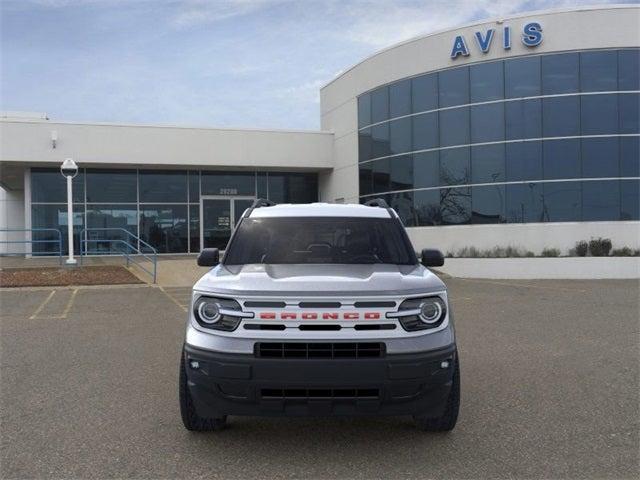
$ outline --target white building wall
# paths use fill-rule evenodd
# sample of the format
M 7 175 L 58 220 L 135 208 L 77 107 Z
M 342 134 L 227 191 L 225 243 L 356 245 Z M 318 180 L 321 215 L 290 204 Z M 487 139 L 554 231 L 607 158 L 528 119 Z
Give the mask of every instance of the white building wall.
M 0 186 L 0 242 L 19 240 L 24 239 L 24 232 L 2 232 L 2 230 L 11 229 L 24 229 L 25 215 L 24 191 L 20 190 L 6 190 Z M 5 253 L 10 252 L 21 253 L 25 252 L 25 245 L 13 243 L 0 243 L 0 253 Z

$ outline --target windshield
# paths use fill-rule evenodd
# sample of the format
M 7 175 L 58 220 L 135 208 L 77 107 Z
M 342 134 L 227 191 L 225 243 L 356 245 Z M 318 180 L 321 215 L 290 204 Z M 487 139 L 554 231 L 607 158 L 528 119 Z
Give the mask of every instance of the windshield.
M 264 263 L 273 264 L 376 264 L 413 265 L 417 263 L 414 251 L 399 221 L 389 218 L 319 217 L 278 217 L 274 218 L 247 218 L 243 219 L 233 237 L 224 260 L 224 264 L 234 265 Z

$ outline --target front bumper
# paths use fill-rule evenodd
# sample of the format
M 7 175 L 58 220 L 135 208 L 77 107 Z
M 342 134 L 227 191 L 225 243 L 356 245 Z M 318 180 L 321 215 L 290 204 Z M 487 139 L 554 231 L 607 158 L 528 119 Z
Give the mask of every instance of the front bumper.
M 340 359 L 286 359 L 258 358 L 252 355 L 231 354 L 208 351 L 185 345 L 184 350 L 188 387 L 198 414 L 204 417 L 217 417 L 225 415 L 276 416 L 355 415 L 415 415 L 436 417 L 443 414 L 453 378 L 454 364 L 457 355 L 455 343 L 447 347 L 425 352 L 384 356 L 380 358 Z M 442 361 L 448 361 L 448 368 L 442 368 Z M 194 360 L 199 368 L 191 368 Z

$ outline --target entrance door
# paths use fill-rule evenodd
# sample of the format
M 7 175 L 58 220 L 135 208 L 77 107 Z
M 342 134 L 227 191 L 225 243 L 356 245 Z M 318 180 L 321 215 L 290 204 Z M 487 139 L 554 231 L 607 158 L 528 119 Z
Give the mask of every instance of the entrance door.
M 221 250 L 225 249 L 230 238 L 232 232 L 244 211 L 251 206 L 254 199 L 249 197 L 233 197 L 203 196 L 201 199 L 201 217 L 200 221 L 201 229 L 201 242 L 202 248 L 217 248 Z

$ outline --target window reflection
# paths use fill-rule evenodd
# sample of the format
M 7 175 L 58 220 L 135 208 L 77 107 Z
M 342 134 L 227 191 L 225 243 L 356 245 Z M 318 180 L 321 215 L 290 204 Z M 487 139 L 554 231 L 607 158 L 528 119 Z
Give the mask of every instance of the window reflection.
M 150 171 L 140 170 L 139 175 L 140 189 L 139 194 L 140 202 L 187 202 L 187 194 L 188 186 L 187 173 L 183 171 Z
M 617 52 L 613 51 L 593 51 L 589 52 L 580 52 L 580 69 L 581 91 L 585 92 L 604 91 L 613 91 L 617 90 L 618 78 L 618 63 Z
M 478 105 L 471 107 L 471 143 L 478 143 L 504 140 L 505 136 L 504 103 L 497 103 L 495 104 Z
M 411 138 L 411 118 L 406 117 L 398 120 L 391 121 L 389 125 L 390 133 L 390 153 L 393 154 L 404 153 L 412 150 Z
M 617 95 L 587 95 L 581 97 L 581 130 L 583 135 L 614 134 L 618 132 L 618 100 Z
M 497 145 L 491 145 L 471 147 L 471 161 L 472 183 L 490 183 L 503 182 L 505 179 L 505 144 L 499 144 Z
M 371 99 L 370 94 L 362 94 L 358 99 L 358 124 L 359 128 L 366 126 L 371 124 Z
M 622 50 L 618 51 L 618 90 L 640 90 L 640 49 L 630 49 L 628 50 Z
M 438 112 L 433 112 L 431 113 L 417 115 L 412 118 L 413 138 L 413 150 L 419 150 L 437 148 L 439 144 L 438 133 Z
M 543 99 L 543 137 L 551 137 L 576 136 L 580 134 L 580 98 L 576 96 L 568 97 L 555 97 Z
M 368 160 L 373 158 L 373 151 L 371 133 L 371 128 L 367 128 L 362 130 L 358 132 L 359 153 L 358 157 L 360 162 Z
M 460 187 L 456 188 L 448 188 L 440 189 L 440 206 L 443 225 L 454 225 L 470 223 L 471 217 L 471 189 L 468 187 Z
M 160 253 L 167 253 L 184 252 L 188 251 L 188 210 L 186 205 L 143 205 L 140 211 L 140 225 L 139 230 L 141 239 L 153 246 Z
M 604 182 L 592 181 L 582 182 L 582 221 L 612 221 L 620 219 L 620 196 L 619 181 L 608 181 Z
M 527 57 L 505 61 L 505 98 L 512 98 L 532 96 L 539 96 L 541 91 L 540 78 L 540 57 L 535 56 L 527 58 Z
M 620 143 L 620 175 L 624 177 L 640 177 L 640 137 L 623 137 L 619 139 Z
M 472 224 L 502 223 L 505 221 L 505 185 L 492 185 L 490 186 L 472 187 L 471 198 L 472 196 Z
M 375 158 L 390 155 L 389 134 L 389 124 L 387 123 L 382 124 L 371 127 L 372 143 L 372 158 Z
M 566 53 L 564 54 L 545 55 L 541 57 L 542 94 L 545 95 L 577 92 L 579 89 L 579 53 Z
M 543 142 L 543 170 L 545 179 L 563 179 L 578 178 L 581 176 L 580 153 L 580 139 L 566 139 L 564 140 L 549 140 Z
M 394 83 L 389 87 L 390 117 L 391 118 L 407 115 L 411 113 L 411 81 L 408 79 Z
M 412 79 L 412 109 L 413 113 L 422 112 L 438 108 L 438 77 L 436 73 L 424 75 Z
M 508 143 L 505 147 L 505 157 L 506 180 L 509 181 L 535 180 L 541 180 L 543 177 L 542 154 L 542 142 L 538 141 L 534 142 L 526 142 Z
M 640 180 L 620 180 L 621 202 L 620 220 L 640 220 Z
M 538 138 L 542 137 L 542 102 L 539 98 L 530 100 L 514 101 L 505 103 L 505 135 L 507 140 L 519 139 Z
M 403 156 L 395 157 L 390 159 L 391 172 L 390 177 L 391 183 L 390 188 L 392 191 L 399 190 L 404 190 L 413 188 L 413 157 L 410 155 L 405 155 Z
M 469 103 L 469 67 L 462 67 L 443 71 L 438 73 L 439 77 L 438 83 L 439 85 L 439 108 L 465 104 Z
M 438 225 L 442 224 L 442 218 L 440 204 L 440 189 L 434 189 L 432 190 L 423 190 L 414 192 L 414 209 L 415 221 L 417 225 L 423 226 Z
M 370 94 L 371 110 L 371 123 L 375 123 L 389 119 L 389 92 L 388 87 L 382 87 L 375 90 Z
M 414 188 L 434 187 L 439 185 L 439 157 L 440 155 L 438 151 L 433 151 L 414 154 L 413 157 L 414 184 Z
M 590 177 L 592 178 L 599 177 L 619 177 L 619 163 L 611 159 L 618 159 L 618 145 L 619 141 L 618 137 L 606 137 L 604 138 L 585 138 L 581 140 L 582 154 L 582 178 Z
M 251 196 L 255 195 L 255 172 L 217 172 L 203 171 L 201 174 L 201 187 L 203 195 L 246 195 Z
M 443 150 L 440 153 L 440 185 L 457 185 L 469 183 L 470 177 L 470 156 L 468 147 Z
M 62 176 L 59 169 L 43 169 L 33 168 L 31 171 L 31 180 L 32 202 L 37 203 L 66 203 L 67 199 L 66 178 Z M 73 199 L 74 203 L 84 203 L 84 174 L 83 169 L 79 169 L 79 171 L 72 181 Z
M 640 124 L 639 120 L 640 112 L 640 94 L 619 94 L 620 130 L 620 134 L 636 134 L 640 133 Z
M 96 203 L 120 203 L 137 202 L 137 171 L 131 170 L 87 169 L 86 174 L 87 202 Z
M 360 165 L 359 172 L 359 187 L 360 195 L 367 195 L 373 192 L 373 181 L 372 166 L 372 162 L 368 162 Z
M 503 68 L 504 62 L 500 61 L 484 63 L 470 66 L 470 99 L 471 103 L 495 100 L 504 98 L 504 73 Z
M 469 120 L 469 107 L 439 111 L 440 147 L 462 145 L 470 144 Z
M 528 183 L 524 184 L 509 184 L 505 186 L 506 202 L 506 212 L 507 222 L 512 223 L 535 223 L 544 221 L 543 204 L 542 185 L 537 183 Z
M 581 221 L 581 182 L 573 182 L 548 182 L 543 184 L 543 220 L 549 222 Z
M 45 232 L 33 232 L 31 237 L 34 242 L 32 245 L 32 253 L 37 254 L 58 254 L 59 246 L 58 239 L 62 239 L 62 255 L 68 255 L 68 237 L 67 230 L 68 224 L 67 205 L 52 205 L 34 204 L 31 208 L 31 221 L 33 229 L 43 228 L 60 230 L 60 236 L 55 232 L 43 231 Z M 80 246 L 79 242 L 81 230 L 84 228 L 84 205 L 73 204 L 73 213 L 74 251 L 80 253 Z
M 87 234 L 89 250 L 100 254 L 119 253 L 128 248 L 131 250 L 138 247 L 132 243 L 131 237 L 121 230 L 125 230 L 138 237 L 138 231 L 137 204 L 131 205 L 87 205 L 87 229 L 95 228 L 99 230 L 89 230 Z M 104 241 L 97 240 L 120 240 L 122 242 Z M 126 247 L 128 243 L 132 247 Z

